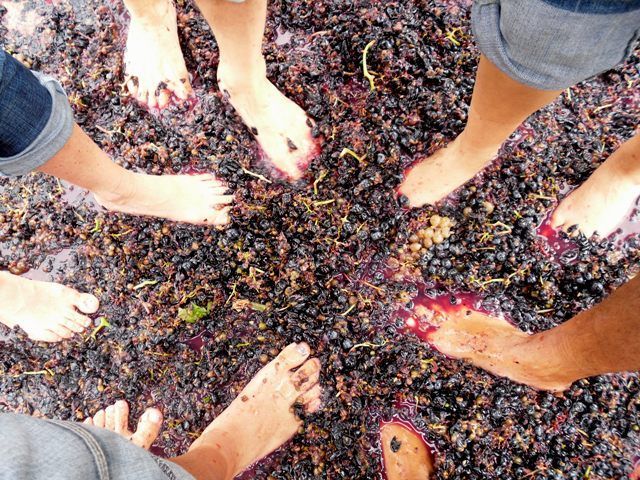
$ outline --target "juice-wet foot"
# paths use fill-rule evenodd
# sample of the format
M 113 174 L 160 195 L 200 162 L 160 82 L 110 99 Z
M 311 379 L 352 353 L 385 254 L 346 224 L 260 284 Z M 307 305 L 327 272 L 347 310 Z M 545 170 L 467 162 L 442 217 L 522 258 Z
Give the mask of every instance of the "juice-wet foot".
M 97 202 L 109 210 L 136 215 L 142 215 L 158 217 L 176 221 L 198 224 L 223 225 L 228 222 L 229 205 L 233 200 L 233 195 L 227 195 L 227 186 L 210 174 L 194 175 L 171 175 L 157 176 L 138 174 L 130 174 L 127 179 L 121 182 L 118 192 L 101 193 L 94 192 Z
M 180 47 L 177 31 L 176 12 L 172 0 L 157 0 L 146 5 L 144 9 L 138 9 L 126 2 L 131 16 L 124 59 L 125 63 L 126 87 L 132 97 L 152 108 L 164 108 L 169 102 L 173 93 L 180 100 L 187 99 L 192 91 L 188 78 L 188 74 Z
M 126 401 L 120 400 L 104 409 L 100 410 L 92 417 L 87 418 L 83 423 L 112 431 L 131 441 L 135 445 L 148 450 L 158 436 L 162 425 L 163 415 L 157 408 L 147 408 L 140 418 L 135 431 L 129 430 L 129 406 Z
M 219 86 L 258 142 L 266 158 L 279 173 L 292 180 L 296 180 L 301 177 L 313 158 L 318 152 L 318 147 L 312 136 L 311 129 L 312 123 L 302 108 L 285 96 L 264 76 L 239 82 L 231 81 L 231 75 L 225 75 L 225 67 L 221 65 L 218 71 Z
M 467 361 L 496 375 L 506 377 L 516 382 L 525 384 L 540 390 L 561 391 L 566 390 L 573 383 L 563 372 L 562 366 L 554 363 L 549 352 L 543 351 L 537 337 L 523 332 L 503 319 L 491 316 L 463 307 L 438 313 L 445 318 L 438 328 L 428 335 L 428 341 L 445 355 Z
M 289 345 L 272 361 L 262 368 L 225 411 L 220 414 L 205 430 L 201 436 L 194 442 L 189 451 L 200 456 L 215 456 L 216 470 L 220 471 L 222 464 L 226 465 L 224 478 L 232 478 L 252 464 L 275 450 L 296 434 L 303 422 L 294 414 L 294 404 L 301 404 L 307 412 L 312 413 L 321 407 L 321 388 L 319 384 L 320 364 L 318 359 L 308 359 L 310 352 L 309 346 L 303 343 Z
M 32 340 L 50 342 L 56 342 L 70 338 L 75 334 L 83 332 L 91 324 L 91 320 L 87 315 L 97 312 L 100 303 L 93 295 L 81 293 L 60 284 L 30 280 L 5 272 L 0 272 L 0 322 L 10 327 L 20 326 Z
M 426 444 L 417 434 L 401 424 L 395 423 L 389 423 L 381 426 L 380 433 L 386 476 L 387 480 L 429 480 L 433 474 L 433 462 L 431 454 Z
M 629 213 L 640 197 L 640 135 L 627 142 L 607 159 L 585 182 L 562 201 L 552 216 L 552 227 L 567 229 L 575 225 L 585 236 L 590 236 L 597 232 L 602 238 L 610 235 Z
M 464 148 L 462 138 L 463 133 L 446 147 L 437 151 L 429 157 L 421 160 L 410 168 L 404 180 L 399 188 L 399 192 L 408 198 L 410 207 L 419 207 L 429 204 L 435 204 L 447 196 L 475 176 L 496 155 L 498 147 L 485 150 Z

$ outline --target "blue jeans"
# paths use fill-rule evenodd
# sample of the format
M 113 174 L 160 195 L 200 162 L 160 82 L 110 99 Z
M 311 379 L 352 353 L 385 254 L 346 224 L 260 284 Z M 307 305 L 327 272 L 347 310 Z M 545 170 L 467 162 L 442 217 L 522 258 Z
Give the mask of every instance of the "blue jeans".
M 480 50 L 491 62 L 516 81 L 543 90 L 561 90 L 616 66 L 625 61 L 632 52 L 640 32 L 640 0 L 474 0 L 472 11 L 472 27 Z
M 71 136 L 74 123 L 72 112 L 67 100 L 66 95 L 59 83 L 50 77 L 32 72 L 4 51 L 0 50 L 0 176 L 14 176 L 26 174 L 45 164 L 49 160 L 65 145 Z
M 38 419 L 27 416 L 7 413 L 0 416 L 0 480 L 186 480 L 195 479 L 178 465 L 155 456 L 143 449 L 132 444 L 116 433 L 107 430 L 75 423 Z

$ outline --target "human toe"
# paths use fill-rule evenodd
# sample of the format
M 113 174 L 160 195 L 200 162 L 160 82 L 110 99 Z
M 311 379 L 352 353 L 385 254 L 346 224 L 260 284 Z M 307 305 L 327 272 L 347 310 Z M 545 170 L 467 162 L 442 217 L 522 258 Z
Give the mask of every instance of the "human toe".
M 82 312 L 86 314 L 92 314 L 96 312 L 99 308 L 100 304 L 98 299 L 94 296 L 90 294 L 75 292 L 75 299 L 74 304 L 77 309 Z M 81 319 L 78 316 L 78 320 L 82 320 L 86 324 L 86 316 Z
M 86 327 L 85 326 L 84 321 L 79 320 L 75 318 L 74 319 L 75 315 L 82 316 L 74 312 L 70 312 L 67 316 L 62 322 L 65 327 L 75 333 L 80 333 L 84 331 Z
M 135 432 L 131 437 L 131 442 L 142 448 L 148 449 L 157 437 L 160 431 L 163 417 L 161 412 L 155 408 L 149 408 L 144 413 L 140 419 Z
M 127 402 L 123 400 L 119 400 L 113 405 L 114 427 L 115 432 L 124 436 L 128 435 L 129 411 L 129 406 Z
M 310 346 L 303 342 L 301 343 L 293 343 L 284 348 L 274 360 L 273 362 L 277 370 L 278 369 L 291 370 L 301 365 L 310 355 Z
M 105 411 L 101 408 L 93 417 L 93 424 L 97 427 L 101 428 L 105 428 L 106 416 Z
M 298 397 L 298 403 L 304 405 L 306 410 L 308 411 L 312 405 L 316 403 L 316 401 L 320 401 L 320 397 L 322 393 L 322 387 L 318 384 L 317 384 Z
M 116 418 L 115 416 L 116 410 L 114 406 L 115 405 L 109 405 L 105 410 L 105 428 L 112 431 L 115 431 L 115 422 Z
M 48 329 L 62 339 L 68 339 L 73 337 L 74 333 L 71 329 L 67 328 L 68 327 L 64 324 L 68 321 L 65 319 L 61 319 L 55 323 L 49 324 Z
M 313 358 L 304 363 L 296 372 L 292 374 L 292 382 L 298 391 L 303 391 L 308 390 L 318 382 L 319 379 L 321 363 L 317 358 Z

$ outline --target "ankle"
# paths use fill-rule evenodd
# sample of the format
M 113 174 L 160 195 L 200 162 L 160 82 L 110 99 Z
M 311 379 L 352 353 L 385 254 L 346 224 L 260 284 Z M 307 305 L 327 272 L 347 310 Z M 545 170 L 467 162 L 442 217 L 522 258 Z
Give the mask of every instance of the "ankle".
M 121 175 L 109 187 L 105 188 L 102 187 L 91 190 L 95 197 L 100 203 L 105 202 L 111 204 L 126 204 L 134 197 L 138 188 L 138 181 L 141 174 L 134 173 L 126 170 L 121 173 Z
M 498 153 L 501 144 L 494 144 L 476 140 L 468 134 L 466 129 L 450 144 L 451 147 L 456 149 L 457 153 L 460 157 L 483 166 L 485 164 L 490 160 Z
M 221 57 L 217 72 L 217 77 L 219 85 L 230 92 L 242 92 L 255 90 L 266 78 L 266 62 L 262 56 L 253 60 L 249 60 L 243 61 L 240 65 L 237 61 L 225 61 L 225 57 Z
M 543 381 L 550 381 L 569 385 L 578 379 L 583 377 L 574 375 L 572 362 L 567 360 L 565 350 L 550 339 L 547 332 L 543 332 L 538 334 L 530 335 L 519 344 L 516 349 L 518 359 L 520 364 L 533 376 Z
M 153 27 L 157 27 L 166 23 L 168 18 L 173 17 L 175 18 L 175 8 L 172 0 L 155 0 L 152 2 L 147 3 L 144 7 L 137 5 L 131 5 L 130 2 L 125 2 L 132 21 L 145 26 Z

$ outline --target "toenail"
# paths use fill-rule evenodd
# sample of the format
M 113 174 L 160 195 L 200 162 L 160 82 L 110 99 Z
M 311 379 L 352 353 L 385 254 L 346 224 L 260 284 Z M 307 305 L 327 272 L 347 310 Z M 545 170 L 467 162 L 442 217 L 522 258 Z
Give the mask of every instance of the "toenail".
M 300 354 L 305 355 L 309 353 L 309 349 L 307 345 L 303 343 L 297 345 L 297 350 Z
M 148 414 L 148 417 L 151 422 L 156 423 L 160 421 L 161 421 L 161 416 L 159 412 L 155 410 L 151 410 Z

